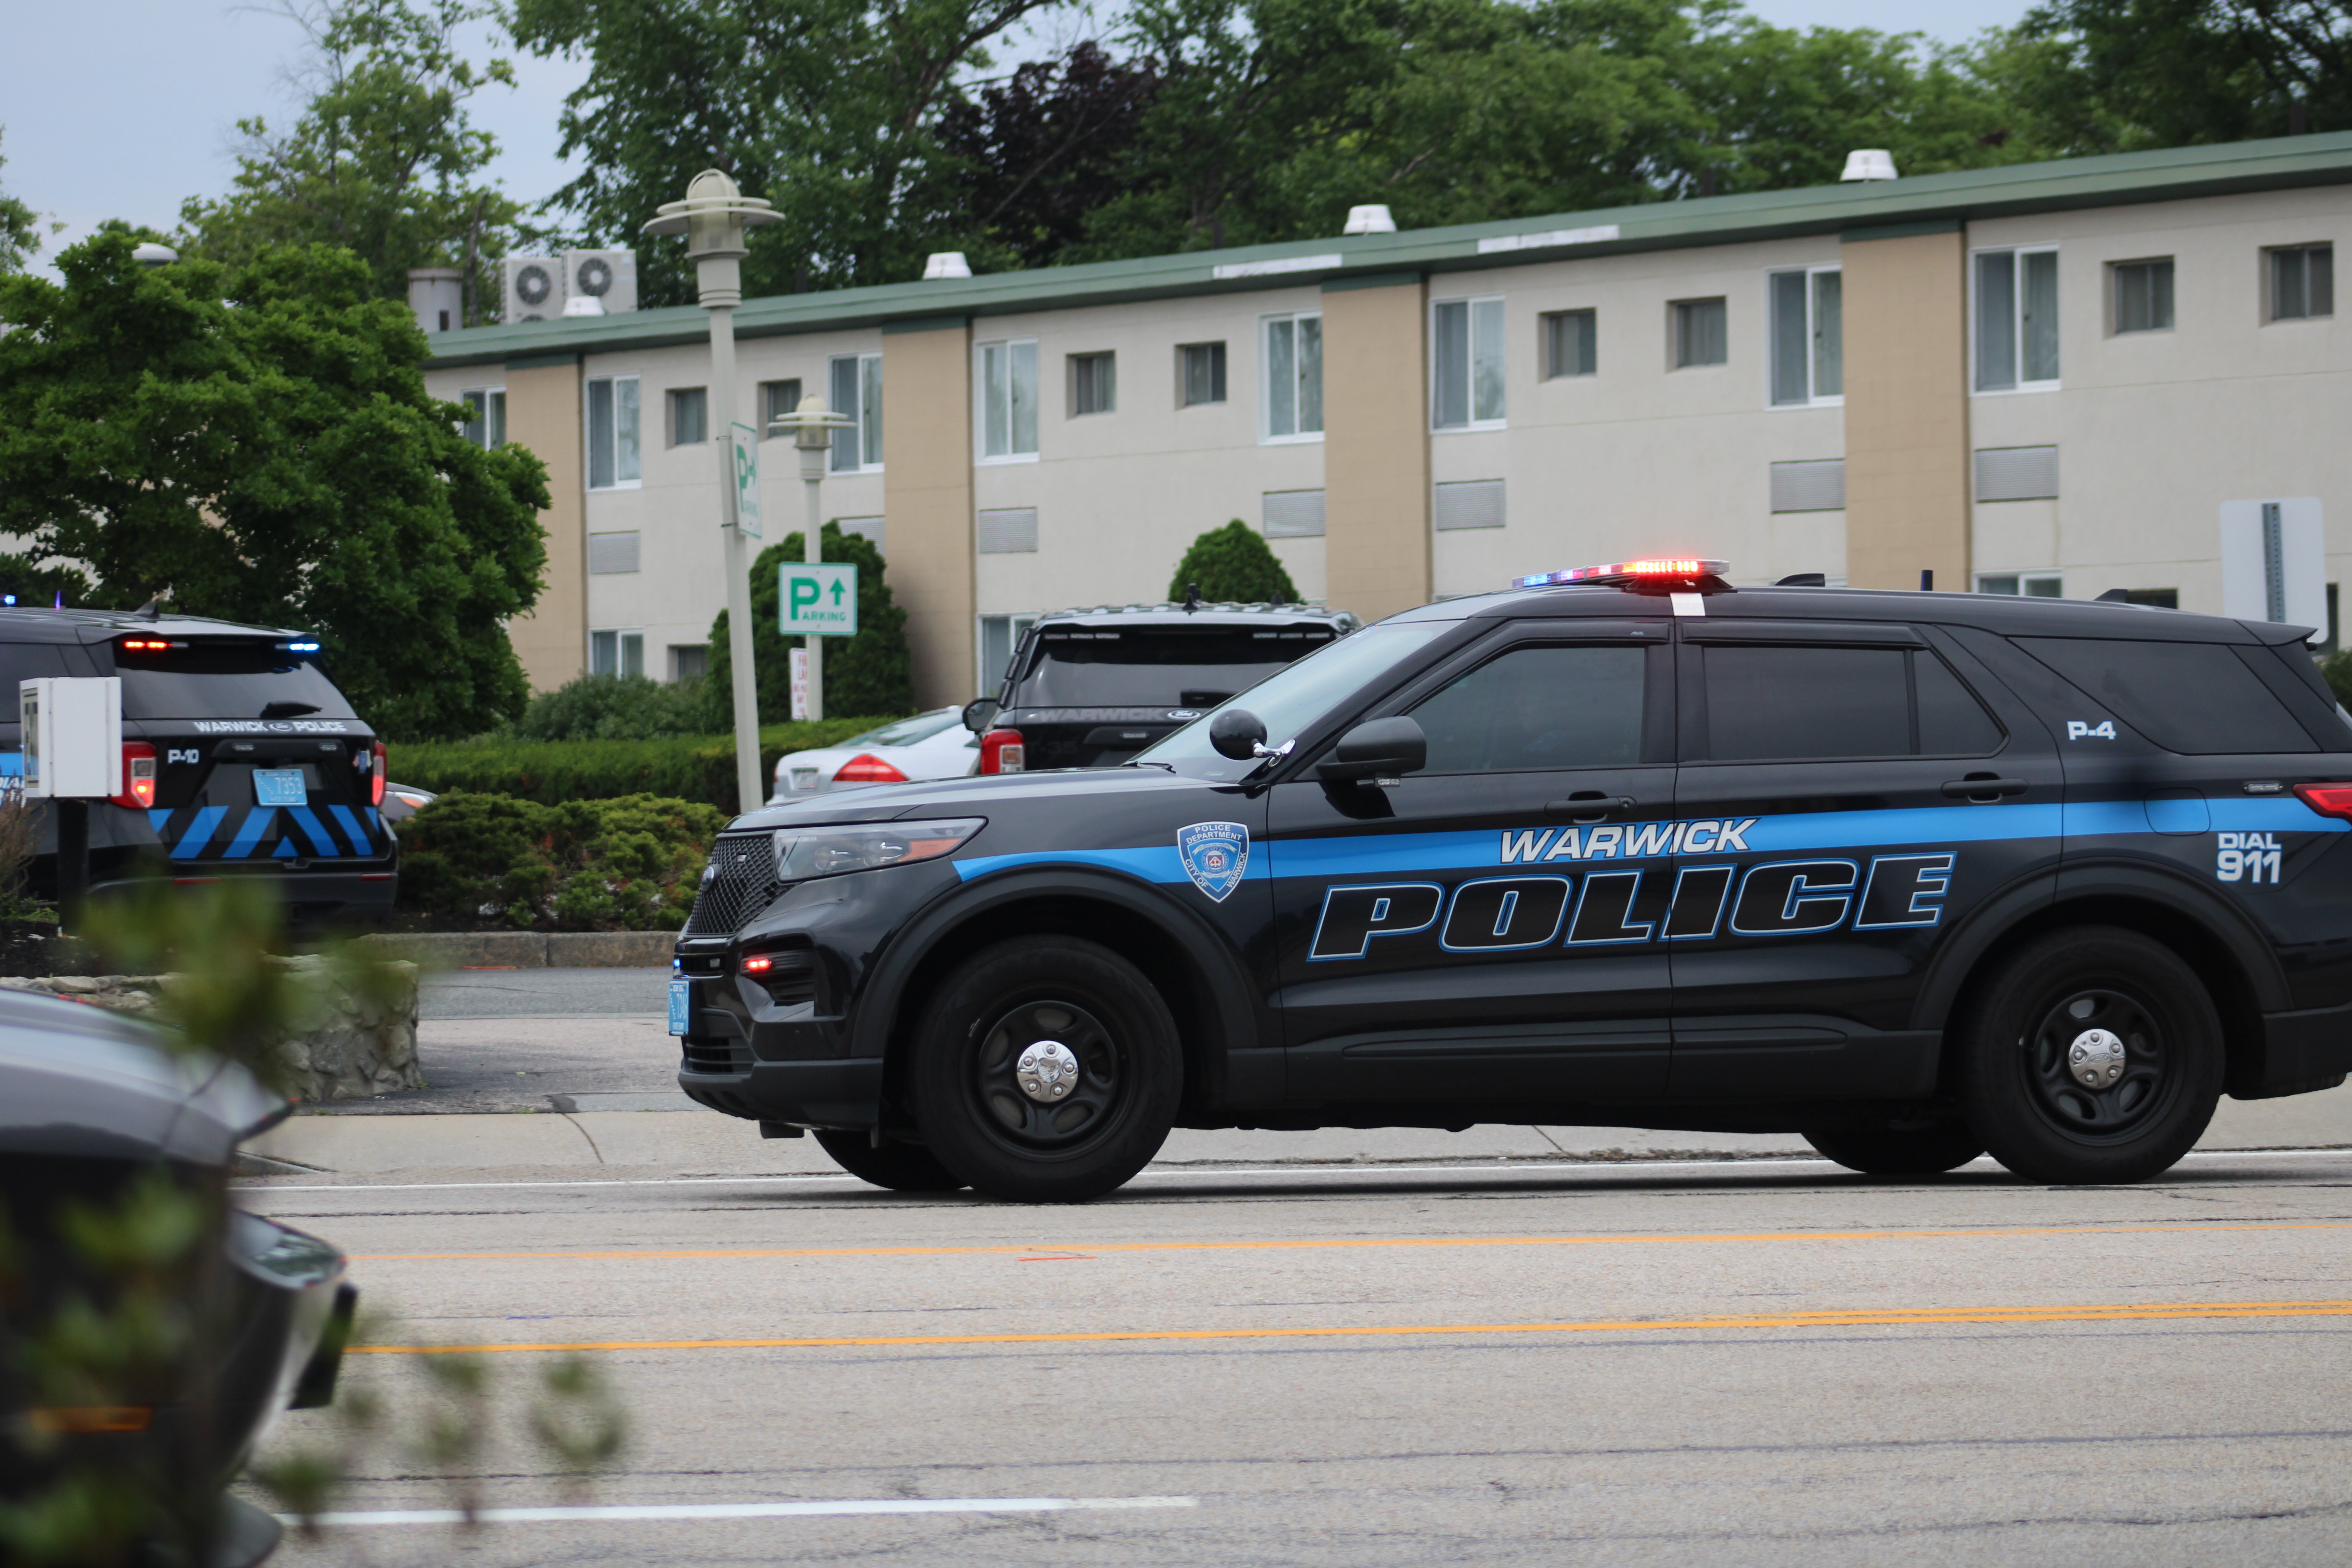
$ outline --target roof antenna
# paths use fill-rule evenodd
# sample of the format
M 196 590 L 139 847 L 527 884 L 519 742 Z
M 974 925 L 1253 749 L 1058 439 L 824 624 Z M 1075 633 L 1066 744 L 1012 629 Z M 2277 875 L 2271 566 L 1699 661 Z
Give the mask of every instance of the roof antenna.
M 160 620 L 161 595 L 150 598 L 147 603 L 132 613 L 153 621 Z
M 1187 583 L 1182 608 L 1188 613 L 1196 612 L 1202 602 L 1198 583 Z

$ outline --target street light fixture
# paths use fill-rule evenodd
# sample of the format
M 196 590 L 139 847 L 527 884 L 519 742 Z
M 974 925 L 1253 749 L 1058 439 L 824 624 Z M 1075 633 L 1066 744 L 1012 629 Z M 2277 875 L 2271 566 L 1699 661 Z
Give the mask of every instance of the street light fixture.
M 706 170 L 691 180 L 685 200 L 660 205 L 657 216 L 642 226 L 646 235 L 684 235 L 697 269 L 699 302 L 709 314 L 716 460 L 719 467 L 722 532 L 725 552 L 740 809 L 752 811 L 767 799 L 761 783 L 749 576 L 750 559 L 739 515 L 732 432 L 735 408 L 735 374 L 732 311 L 741 300 L 740 258 L 748 253 L 743 233 L 748 227 L 780 220 L 766 200 L 744 197 L 734 181 L 722 171 Z
M 795 427 L 795 446 L 800 455 L 801 476 L 804 483 L 805 518 L 803 535 L 803 561 L 811 564 L 821 562 L 822 515 L 820 488 L 827 466 L 833 430 L 855 423 L 849 416 L 831 413 L 824 396 L 814 395 L 803 396 L 789 422 Z M 812 721 L 824 719 L 822 637 L 813 635 L 803 637 L 808 690 L 807 718 Z

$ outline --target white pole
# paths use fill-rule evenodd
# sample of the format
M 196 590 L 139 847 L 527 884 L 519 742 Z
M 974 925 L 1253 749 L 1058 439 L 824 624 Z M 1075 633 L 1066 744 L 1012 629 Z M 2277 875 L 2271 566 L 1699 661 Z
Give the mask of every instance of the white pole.
M 766 802 L 767 791 L 762 787 L 749 574 L 751 563 L 747 542 L 740 527 L 731 433 L 734 417 L 735 370 L 731 316 L 735 300 L 713 300 L 706 295 L 711 345 L 712 384 L 710 402 L 715 434 L 714 451 L 719 468 L 730 628 L 730 681 L 734 717 L 740 812 L 754 811 Z
M 821 561 L 821 534 L 823 521 L 820 497 L 822 481 L 830 449 L 803 447 L 800 454 L 805 498 L 804 563 L 815 563 Z M 823 637 L 814 635 L 804 637 L 808 689 L 807 713 L 811 721 L 824 718 L 823 693 Z

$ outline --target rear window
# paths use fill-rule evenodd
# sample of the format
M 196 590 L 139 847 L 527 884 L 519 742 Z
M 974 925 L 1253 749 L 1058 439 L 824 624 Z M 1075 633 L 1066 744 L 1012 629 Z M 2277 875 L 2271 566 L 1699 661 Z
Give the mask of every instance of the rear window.
M 2000 748 L 2002 733 L 1977 700 L 1931 651 L 1896 648 L 1717 645 L 1703 648 L 1708 761 L 1803 761 L 1927 755 L 1984 755 Z
M 200 719 L 309 721 L 352 721 L 356 717 L 344 697 L 316 665 L 266 646 L 194 644 L 153 653 L 116 648 L 116 671 L 122 679 L 123 717 L 142 720 Z
M 1046 629 L 1039 633 L 1016 686 L 1013 707 L 1213 707 L 1334 639 L 1329 628 L 1255 629 L 1244 628 L 1080 630 Z
M 2237 752 L 2304 752 L 2318 749 L 2305 730 L 2231 646 L 2117 639 L 2016 637 L 2012 641 L 2158 745 L 2178 753 L 2200 755 Z M 2061 721 L 2075 715 L 2051 715 Z
M 59 646 L 48 644 L 0 644 L 0 722 L 17 724 L 20 711 L 15 696 L 23 680 L 68 675 Z

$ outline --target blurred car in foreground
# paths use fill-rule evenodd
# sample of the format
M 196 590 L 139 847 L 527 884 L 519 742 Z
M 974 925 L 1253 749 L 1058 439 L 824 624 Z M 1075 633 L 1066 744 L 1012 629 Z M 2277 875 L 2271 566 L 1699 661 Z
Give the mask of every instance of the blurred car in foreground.
M 959 708 L 940 708 L 879 727 L 832 746 L 788 753 L 777 761 L 769 805 L 790 804 L 834 792 L 878 784 L 966 776 L 975 773 L 979 763 L 979 740 L 963 727 Z
M 0 990 L 0 1222 L 5 1226 L 10 1288 L 0 1299 L 0 1506 L 24 1503 L 68 1477 L 100 1477 L 155 1503 L 160 1514 L 135 1526 L 148 1539 L 135 1561 L 176 1560 L 158 1536 L 177 1499 L 180 1528 L 210 1535 L 209 1568 L 245 1568 L 269 1556 L 281 1534 L 276 1520 L 224 1490 L 283 1410 L 330 1405 L 356 1299 L 337 1248 L 302 1233 L 226 1206 L 226 1179 L 241 1142 L 280 1121 L 291 1107 L 232 1062 L 166 1052 L 152 1027 L 93 1007 Z M 167 1230 L 162 1215 L 179 1198 L 206 1229 L 190 1263 L 102 1268 L 89 1233 Z M 126 1323 L 139 1317 L 183 1330 L 173 1353 L 141 1358 Z M 67 1337 L 81 1351 L 69 1380 L 52 1348 Z

